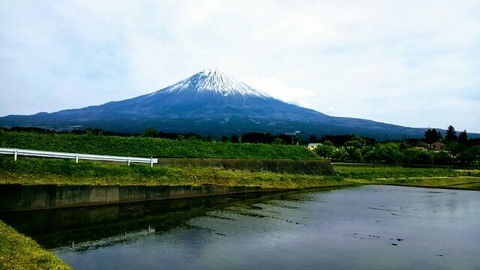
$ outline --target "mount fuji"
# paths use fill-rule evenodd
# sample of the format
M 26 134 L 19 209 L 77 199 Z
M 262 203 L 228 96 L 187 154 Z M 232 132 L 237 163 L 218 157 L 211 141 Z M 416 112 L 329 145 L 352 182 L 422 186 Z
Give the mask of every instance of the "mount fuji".
M 249 132 L 270 132 L 275 134 L 301 131 L 302 136 L 332 134 L 354 134 L 383 139 L 387 136 L 391 139 L 407 137 L 421 137 L 426 129 L 411 128 L 354 118 L 334 117 L 309 109 L 284 102 L 249 86 L 216 69 L 207 69 L 170 86 L 152 93 L 125 100 L 111 102 L 101 105 L 75 109 L 64 110 L 52 113 L 38 113 L 34 115 L 11 115 L 0 118 L 0 126 L 9 127 L 17 126 L 30 127 L 37 127 L 60 130 L 71 129 L 72 127 L 97 128 L 119 132 L 132 133 L 140 133 L 149 127 L 160 131 L 184 133 L 192 132 L 204 135 L 210 134 L 216 136 L 238 134 Z

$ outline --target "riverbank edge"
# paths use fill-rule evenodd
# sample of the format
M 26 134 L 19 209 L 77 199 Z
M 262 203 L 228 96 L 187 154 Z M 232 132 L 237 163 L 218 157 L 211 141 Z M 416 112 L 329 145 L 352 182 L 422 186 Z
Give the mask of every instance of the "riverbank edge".
M 126 186 L 121 186 L 117 185 L 109 186 L 71 185 L 34 185 L 4 184 L 0 186 L 0 212 L 29 211 L 97 206 L 112 205 L 145 202 L 217 196 L 223 196 L 245 194 L 259 194 L 285 192 L 302 190 L 305 188 L 263 188 L 259 186 L 217 186 L 211 185 L 193 186 L 189 185 L 179 186 L 144 186 L 140 185 Z M 310 188 L 323 189 L 327 189 L 353 186 L 353 183 L 342 183 L 342 184 L 314 186 Z
M 446 182 L 432 184 L 424 181 L 427 181 L 431 179 L 440 179 L 438 178 L 432 177 L 424 179 L 422 178 L 398 179 L 390 179 L 386 180 L 382 179 L 371 180 L 361 179 L 349 179 L 349 181 L 358 185 L 380 185 L 393 186 L 412 187 L 434 189 L 461 190 L 480 191 L 480 177 L 447 177 L 443 179 Z M 473 179 L 476 181 L 463 181 L 467 178 Z M 447 182 L 452 181 L 449 183 Z
M 66 264 L 58 257 L 50 251 L 46 250 L 31 238 L 20 233 L 0 220 L 0 269 L 17 270 L 29 269 L 36 270 L 44 269 L 67 270 L 71 270 L 72 268 Z

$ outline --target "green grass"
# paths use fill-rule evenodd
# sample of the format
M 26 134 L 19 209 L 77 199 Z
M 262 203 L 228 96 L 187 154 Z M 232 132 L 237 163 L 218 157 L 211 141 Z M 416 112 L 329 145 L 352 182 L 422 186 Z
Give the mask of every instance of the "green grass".
M 409 186 L 424 187 L 435 188 L 456 189 L 480 190 L 480 177 L 465 177 L 459 176 L 457 177 L 442 177 L 410 178 L 388 179 L 378 179 L 374 181 L 370 180 L 366 182 L 358 181 L 353 181 L 359 184 L 372 184 L 395 185 Z
M 362 164 L 363 165 L 353 164 L 334 164 L 338 174 L 348 182 L 360 184 L 370 184 L 399 185 L 425 187 L 446 188 L 480 190 L 480 170 L 464 170 L 449 168 L 412 168 L 396 166 L 385 166 Z
M 213 185 L 238 186 L 257 186 L 282 189 L 348 185 L 355 184 L 387 184 L 438 187 L 466 189 L 479 189 L 480 177 L 480 170 L 464 170 L 445 168 L 409 168 L 398 166 L 359 165 L 337 164 L 333 165 L 339 175 L 333 176 L 310 175 L 287 173 L 278 173 L 263 171 L 240 170 L 216 168 L 197 166 L 178 167 L 172 166 L 156 166 L 152 168 L 145 164 L 134 164 L 130 166 L 120 163 L 116 163 L 81 161 L 77 164 L 72 160 L 68 160 L 33 158 L 21 158 L 16 162 L 9 156 L 0 156 L 0 183 L 32 185 L 43 184 L 72 185 L 146 185 L 150 186 L 161 185 L 190 185 L 197 186 L 206 184 Z
M 140 157 L 214 158 L 259 159 L 318 159 L 319 157 L 311 151 L 303 147 L 288 145 L 271 145 L 263 144 L 208 142 L 197 140 L 176 140 L 155 138 L 137 137 L 98 136 L 92 135 L 56 134 L 43 134 L 24 132 L 8 132 L 0 130 L 0 147 L 63 152 Z
M 327 176 L 263 172 L 253 172 L 249 170 L 229 170 L 217 168 L 156 166 L 152 168 L 148 165 L 142 164 L 133 164 L 129 167 L 125 164 L 101 162 L 82 161 L 77 164 L 74 160 L 67 160 L 32 158 L 22 158 L 15 162 L 11 157 L 0 157 L 0 184 L 16 184 L 33 185 L 46 184 L 69 185 L 147 185 L 151 186 L 160 185 L 188 185 L 197 186 L 206 184 L 213 185 L 238 186 L 259 186 L 267 188 L 276 188 L 283 189 L 346 185 L 351 183 L 345 183 L 336 176 Z
M 15 230 L 1 221 L 0 222 L 0 269 L 11 270 L 19 269 L 17 270 L 30 269 L 34 270 L 39 269 L 71 269 L 68 265 L 64 264 L 58 257 L 44 249 L 32 239 L 15 231 Z

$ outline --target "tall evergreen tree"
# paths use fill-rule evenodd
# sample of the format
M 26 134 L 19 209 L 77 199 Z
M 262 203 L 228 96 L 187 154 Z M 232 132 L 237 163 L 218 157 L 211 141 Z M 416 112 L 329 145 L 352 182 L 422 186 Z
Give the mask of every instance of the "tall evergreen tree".
M 450 125 L 447 130 L 446 132 L 445 139 L 447 141 L 456 141 L 457 139 L 457 137 L 455 129 L 452 125 Z
M 465 130 L 459 134 L 458 138 L 458 142 L 465 145 L 468 143 L 468 136 L 466 130 Z
M 429 144 L 435 143 L 435 142 L 439 141 L 442 137 L 441 133 L 436 131 L 435 129 L 428 129 L 424 134 L 424 141 Z

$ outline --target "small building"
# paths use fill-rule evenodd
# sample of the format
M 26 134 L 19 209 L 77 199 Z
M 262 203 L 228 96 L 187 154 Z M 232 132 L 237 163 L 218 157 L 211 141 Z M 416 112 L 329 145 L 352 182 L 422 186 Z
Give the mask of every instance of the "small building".
M 444 150 L 445 148 L 445 144 L 438 141 L 429 145 L 431 146 L 429 148 L 432 150 L 441 151 L 439 150 Z
M 313 150 L 318 146 L 323 144 L 320 143 L 309 143 L 307 146 L 307 147 L 309 150 Z

